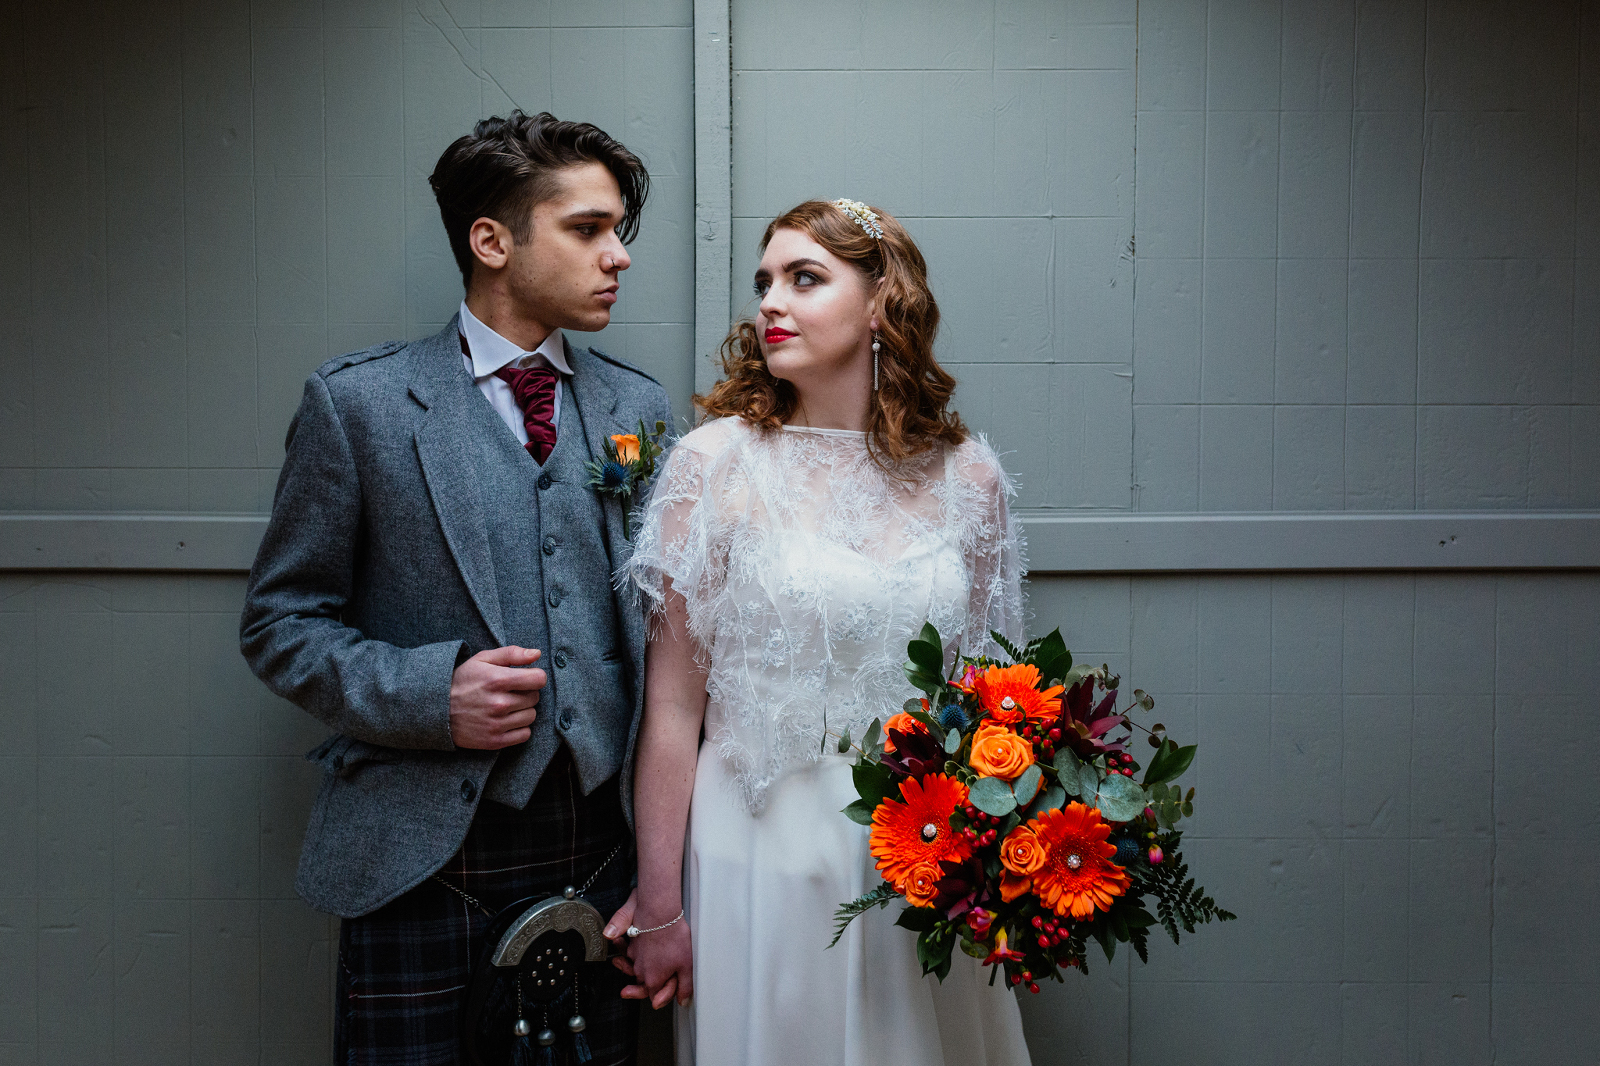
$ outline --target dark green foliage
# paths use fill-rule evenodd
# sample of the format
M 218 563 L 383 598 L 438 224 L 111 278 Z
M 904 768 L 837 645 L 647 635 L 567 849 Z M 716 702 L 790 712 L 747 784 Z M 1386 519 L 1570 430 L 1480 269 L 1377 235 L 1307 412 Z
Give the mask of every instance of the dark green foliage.
M 1197 750 L 1197 745 L 1179 746 L 1169 739 L 1163 739 L 1147 770 L 1144 780 L 1146 786 L 1172 781 L 1182 775 L 1190 766 Z
M 1004 635 L 997 631 L 991 631 L 991 636 L 995 643 L 1010 656 L 1013 662 L 1021 662 L 1024 657 L 1022 652 Z
M 1181 855 L 1174 850 L 1165 862 L 1157 866 L 1146 866 L 1141 870 L 1140 887 L 1142 891 L 1156 897 L 1158 919 L 1176 944 L 1180 941 L 1179 926 L 1186 932 L 1195 933 L 1197 925 L 1218 921 L 1235 920 L 1237 916 L 1217 906 L 1212 898 L 1188 876 L 1188 868 Z
M 830 948 L 837 943 L 852 920 L 861 914 L 875 907 L 883 908 L 893 901 L 900 898 L 891 885 L 885 882 L 861 896 L 840 906 L 835 912 L 836 931 L 828 946 Z

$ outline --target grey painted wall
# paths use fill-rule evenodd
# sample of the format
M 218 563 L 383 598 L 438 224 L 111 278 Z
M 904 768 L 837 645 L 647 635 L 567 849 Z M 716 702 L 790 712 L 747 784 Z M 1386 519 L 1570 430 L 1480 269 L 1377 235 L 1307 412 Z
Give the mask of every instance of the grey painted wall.
M 1600 495 L 1600 9 L 1590 4 L 1319 0 L 1031 0 L 939 6 L 936 18 L 915 0 L 826 0 L 798 9 L 756 0 L 733 2 L 733 311 L 748 309 L 756 243 L 766 220 L 804 198 L 848 196 L 881 205 L 902 219 L 924 249 L 945 314 L 940 356 L 961 378 L 960 409 L 1010 454 L 1025 506 L 1186 512 L 1598 507 Z
M 928 252 L 946 320 L 940 355 L 961 376 L 960 409 L 1006 451 L 1033 512 L 1578 508 L 1600 507 L 1600 3 L 1191 1 L 709 3 L 691 3 L 464 0 L 0 5 L 0 511 L 251 513 L 265 508 L 300 381 L 328 353 L 437 327 L 460 293 L 424 180 L 439 149 L 477 117 L 516 105 L 597 121 L 647 156 L 657 189 L 606 346 L 660 375 L 683 408 L 696 371 L 694 278 L 723 233 L 713 166 L 719 99 L 690 90 L 731 27 L 733 312 L 742 308 L 764 219 L 808 195 L 867 198 L 901 215 Z M 1202 744 L 1191 859 L 1241 921 L 1023 1001 L 1038 1063 L 1594 1063 L 1600 1048 L 1584 1009 L 1600 995 L 1600 926 L 1575 900 L 1598 878 L 1592 695 L 1600 681 L 1600 579 L 1590 574 L 1034 576 L 1035 616 L 1157 695 L 1161 720 Z M 289 883 L 315 776 L 299 758 L 322 730 L 253 681 L 235 652 L 240 574 L 0 572 L 0 1063 L 325 1062 L 333 924 L 296 901 Z

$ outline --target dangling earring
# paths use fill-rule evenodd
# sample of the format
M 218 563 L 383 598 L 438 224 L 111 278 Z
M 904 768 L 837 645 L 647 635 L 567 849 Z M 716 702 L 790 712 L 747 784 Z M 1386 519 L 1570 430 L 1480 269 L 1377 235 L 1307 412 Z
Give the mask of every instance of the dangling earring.
M 876 392 L 879 388 L 879 362 L 880 340 L 878 332 L 874 331 L 872 344 L 873 360 L 873 391 Z

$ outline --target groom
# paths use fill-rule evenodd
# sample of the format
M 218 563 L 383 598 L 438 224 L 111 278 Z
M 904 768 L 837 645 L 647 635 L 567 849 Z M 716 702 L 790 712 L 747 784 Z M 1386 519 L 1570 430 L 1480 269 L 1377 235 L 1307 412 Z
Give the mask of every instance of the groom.
M 608 916 L 625 905 L 632 878 L 630 763 L 643 695 L 643 617 L 612 591 L 611 575 L 626 551 L 620 502 L 591 488 L 585 467 L 609 437 L 671 416 L 665 390 L 644 372 L 595 350 L 572 347 L 560 330 L 595 331 L 607 325 L 649 185 L 641 160 L 596 126 L 516 113 L 483 121 L 444 151 L 430 179 L 467 292 L 456 317 L 430 339 L 387 343 L 325 362 L 309 380 L 289 434 L 271 520 L 251 574 L 240 630 L 243 654 L 262 681 L 337 731 L 310 755 L 326 771 L 305 836 L 296 889 L 314 907 L 343 917 L 337 983 L 337 1063 L 456 1064 L 470 968 L 478 965 L 491 914 L 518 900 L 558 895 L 570 885 Z M 584 988 L 581 1005 L 594 1066 L 633 1060 L 635 1006 L 618 998 L 621 978 Z M 493 1032 L 508 1038 L 517 1008 L 506 1002 L 493 1017 Z M 547 1022 L 568 1050 L 567 1013 Z M 627 927 L 631 904 L 607 928 Z M 530 1007 L 532 1030 L 547 1023 Z

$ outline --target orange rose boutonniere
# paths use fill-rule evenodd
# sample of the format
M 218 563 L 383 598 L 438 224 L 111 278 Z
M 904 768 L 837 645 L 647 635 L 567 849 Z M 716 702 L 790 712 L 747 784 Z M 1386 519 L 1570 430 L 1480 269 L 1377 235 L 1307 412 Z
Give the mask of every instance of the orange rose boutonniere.
M 629 463 L 636 461 L 640 456 L 640 439 L 638 434 L 618 434 L 610 436 L 616 451 L 618 462 Z
M 648 483 L 657 473 L 657 460 L 665 451 L 663 440 L 667 429 L 666 422 L 656 421 L 654 433 L 650 433 L 641 420 L 637 433 L 611 435 L 609 441 L 603 442 L 604 455 L 586 464 L 590 486 L 600 493 L 618 497 L 622 505 L 622 522 L 624 538 L 631 539 L 630 516 L 636 491 Z

